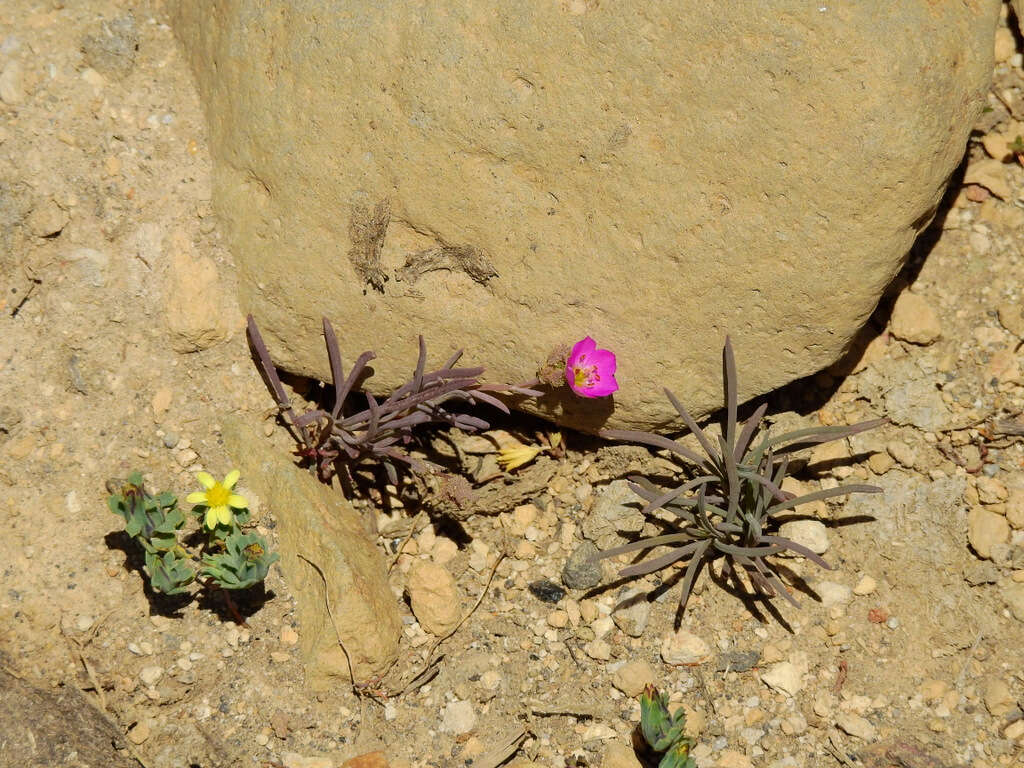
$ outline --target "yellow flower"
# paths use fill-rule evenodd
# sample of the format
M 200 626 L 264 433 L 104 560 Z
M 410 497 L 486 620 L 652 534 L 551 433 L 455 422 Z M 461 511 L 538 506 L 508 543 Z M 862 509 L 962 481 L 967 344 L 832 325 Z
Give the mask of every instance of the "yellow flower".
M 503 448 L 498 451 L 497 461 L 504 470 L 508 471 L 533 461 L 543 449 L 537 446 L 517 445 L 512 447 Z
M 232 517 L 231 508 L 238 509 L 244 509 L 248 507 L 247 500 L 242 496 L 231 492 L 240 477 L 240 472 L 236 470 L 231 470 L 222 483 L 217 482 L 211 475 L 205 472 L 199 472 L 196 477 L 206 490 L 201 492 L 194 492 L 185 497 L 188 503 L 207 507 L 204 524 L 207 529 L 213 529 L 219 524 L 227 526 L 231 523 Z

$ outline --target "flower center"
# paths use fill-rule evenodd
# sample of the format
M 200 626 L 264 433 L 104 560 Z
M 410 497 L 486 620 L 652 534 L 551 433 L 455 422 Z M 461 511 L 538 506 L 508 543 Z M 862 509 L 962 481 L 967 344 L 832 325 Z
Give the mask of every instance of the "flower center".
M 206 491 L 207 502 L 210 507 L 218 507 L 227 506 L 230 498 L 231 492 L 220 483 L 215 483 L 214 486 Z
M 574 382 L 577 387 L 588 387 L 593 385 L 599 378 L 596 372 L 596 366 L 591 366 L 587 367 L 581 366 L 575 366 L 573 370 L 574 376 Z

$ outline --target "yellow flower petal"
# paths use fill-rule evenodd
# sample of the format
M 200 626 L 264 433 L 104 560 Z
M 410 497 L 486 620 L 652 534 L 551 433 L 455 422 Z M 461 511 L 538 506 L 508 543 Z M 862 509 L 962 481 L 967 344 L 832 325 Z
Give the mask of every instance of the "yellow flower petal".
M 217 515 L 218 522 L 223 525 L 230 525 L 232 518 L 232 514 L 227 506 L 221 506 L 216 508 L 215 508 Z
M 205 516 L 204 525 L 206 528 L 211 530 L 216 527 L 217 521 L 217 508 L 213 507 L 208 508 Z
M 230 494 L 228 502 L 229 506 L 236 509 L 245 509 L 248 505 L 246 498 L 237 494 Z
M 506 448 L 499 450 L 497 457 L 497 461 L 506 471 L 511 470 L 531 462 L 541 451 L 540 447 L 520 445 L 515 447 Z
M 206 492 L 192 492 L 186 497 L 186 501 L 191 504 L 207 504 L 207 496 Z
M 233 489 L 238 480 L 240 476 L 240 471 L 236 469 L 229 472 L 225 479 L 223 483 L 224 487 L 230 490 Z
M 213 487 L 216 483 L 215 479 L 207 472 L 197 472 L 197 478 L 201 485 L 208 490 Z

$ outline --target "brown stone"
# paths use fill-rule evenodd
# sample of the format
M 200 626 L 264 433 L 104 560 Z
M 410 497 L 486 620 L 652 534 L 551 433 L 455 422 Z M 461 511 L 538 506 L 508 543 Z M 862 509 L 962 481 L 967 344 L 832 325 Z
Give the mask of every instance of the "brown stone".
M 911 0 L 894 4 L 881 21 L 873 4 L 851 4 L 841 13 L 794 0 L 769 0 L 752 16 L 746 3 L 668 3 L 641 14 L 629 3 L 563 2 L 388 4 L 373 2 L 288 4 L 266 0 L 171 0 L 168 10 L 205 102 L 215 174 L 215 206 L 240 273 L 240 302 L 258 321 L 274 358 L 288 371 L 328 377 L 319 317 L 327 313 L 338 331 L 347 360 L 370 347 L 378 353 L 371 387 L 383 393 L 404 383 L 415 364 L 418 334 L 423 334 L 436 365 L 458 346 L 496 382 L 532 379 L 554 349 L 588 335 L 618 355 L 620 389 L 613 398 L 583 401 L 564 389 L 521 406 L 575 427 L 658 426 L 677 417 L 660 389 L 669 386 L 697 417 L 721 407 L 721 347 L 731 332 L 740 371 L 741 401 L 816 371 L 840 358 L 930 220 L 985 100 L 991 76 L 998 0 L 945 3 Z
M 240 470 L 246 485 L 254 490 L 276 517 L 281 567 L 296 604 L 301 631 L 298 644 L 307 672 L 307 682 L 316 689 L 330 688 L 350 679 L 348 662 L 338 640 L 340 636 L 358 683 L 385 672 L 396 661 L 400 626 L 398 608 L 386 578 L 383 557 L 366 534 L 358 513 L 339 492 L 318 482 L 310 473 L 295 466 L 287 450 L 273 445 L 257 427 L 232 416 L 224 416 L 222 434 L 226 449 Z

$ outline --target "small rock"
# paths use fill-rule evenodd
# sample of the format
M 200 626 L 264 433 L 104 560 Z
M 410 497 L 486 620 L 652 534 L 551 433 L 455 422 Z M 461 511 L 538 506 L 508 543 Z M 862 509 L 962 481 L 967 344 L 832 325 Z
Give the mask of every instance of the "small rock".
M 816 554 L 824 554 L 828 549 L 830 545 L 826 526 L 820 520 L 806 519 L 787 521 L 780 526 L 780 535 L 806 547 Z M 784 554 L 799 556 L 794 552 L 786 550 Z
M 1015 702 L 1011 692 L 1005 681 L 999 678 L 990 678 L 984 682 L 982 693 L 986 708 L 993 717 L 1000 717 L 1010 711 L 1013 707 Z
M 994 55 L 996 63 L 1002 63 L 1008 61 L 1016 52 L 1016 43 L 1013 32 L 1007 27 L 998 27 L 996 31 L 994 43 Z
M 458 554 L 458 547 L 456 543 L 447 537 L 437 537 L 431 552 L 431 556 L 435 563 L 442 565 L 452 560 Z
M 593 659 L 600 661 L 608 661 L 611 657 L 611 647 L 608 642 L 601 639 L 595 639 L 585 644 L 583 647 L 584 652 Z
M 761 680 L 771 688 L 787 695 L 794 696 L 804 687 L 803 678 L 806 668 L 799 664 L 795 664 L 790 661 L 784 661 L 773 665 L 761 674 Z
M 655 683 L 655 671 L 647 662 L 640 660 L 633 660 L 624 664 L 615 671 L 612 676 L 612 684 L 625 695 L 632 698 L 640 694 L 646 685 Z
M 596 723 L 588 726 L 581 736 L 581 741 L 585 742 L 598 740 L 603 741 L 615 738 L 616 733 L 609 725 L 602 723 Z
M 976 485 L 979 499 L 983 504 L 995 504 L 1003 502 L 1008 498 L 1008 489 L 997 479 L 985 476 L 977 477 Z
M 566 627 L 569 622 L 569 616 L 566 610 L 555 610 L 548 614 L 546 621 L 549 626 L 558 629 Z
M 83 632 L 89 630 L 95 622 L 95 617 L 83 614 L 79 616 L 76 622 L 76 629 Z
M 1024 305 L 1018 301 L 1002 303 L 998 308 L 998 318 L 1003 327 L 1018 338 L 1024 338 Z
M 753 763 L 747 755 L 739 751 L 726 749 L 721 752 L 717 760 L 714 764 L 715 768 L 753 768 Z
M 151 736 L 151 729 L 148 723 L 144 720 L 137 723 L 129 729 L 126 735 L 129 741 L 136 745 L 144 743 Z
M 497 691 L 500 686 L 502 681 L 502 674 L 496 670 L 488 670 L 481 675 L 480 680 L 481 685 L 486 689 L 490 691 Z
M 0 72 L 0 101 L 13 106 L 20 104 L 24 101 L 26 96 L 23 83 L 22 68 L 20 62 L 15 59 L 9 59 Z
M 165 448 L 172 449 L 176 447 L 180 439 L 179 435 L 173 431 L 168 431 L 162 439 L 163 444 Z M 154 406 L 154 413 L 156 410 Z M 168 408 L 169 406 L 169 400 L 168 402 Z
M 35 237 L 42 238 L 51 237 L 60 233 L 69 222 L 69 214 L 52 199 L 47 199 L 35 205 L 25 221 L 29 230 Z
M 968 537 L 971 547 L 980 558 L 987 559 L 992 559 L 994 550 L 1008 541 L 1010 532 L 1006 518 L 996 513 L 980 507 L 975 507 L 968 513 Z
M 1024 720 L 1017 720 L 1007 725 L 1003 730 L 1003 737 L 1013 742 L 1024 742 Z
M 230 334 L 232 305 L 228 299 L 214 260 L 206 256 L 196 257 L 191 253 L 189 245 L 184 245 L 173 253 L 167 278 L 167 287 L 164 292 L 165 320 L 172 338 L 171 345 L 175 351 L 185 353 L 205 350 L 227 339 Z
M 871 471 L 878 475 L 884 474 L 892 468 L 894 461 L 892 457 L 887 453 L 878 452 L 872 454 L 868 460 L 869 467 Z
M 1024 529 L 1024 488 L 1012 488 L 1009 491 L 1005 507 L 1005 516 L 1010 526 L 1016 530 Z
M 633 588 L 623 588 L 618 595 L 618 599 L 612 614 L 613 623 L 624 633 L 632 637 L 641 637 L 648 624 L 651 610 L 651 606 L 644 590 Z
M 597 547 L 593 542 L 583 541 L 572 553 L 563 568 L 561 576 L 563 584 L 570 589 L 584 590 L 600 584 L 603 576 L 603 571 L 601 561 L 592 560 L 600 553 Z
M 820 598 L 823 607 L 828 608 L 849 603 L 852 600 L 853 590 L 848 586 L 829 581 L 822 581 L 815 584 L 814 587 Z
M 471 701 L 457 700 L 447 704 L 443 709 L 440 730 L 457 735 L 467 734 L 472 731 L 476 723 L 476 713 Z
M 565 597 L 566 593 L 564 589 L 548 579 L 542 579 L 530 583 L 527 588 L 536 598 L 544 602 L 551 603 L 557 603 Z
M 84 37 L 81 46 L 87 64 L 105 75 L 121 78 L 129 74 L 134 65 L 139 42 L 139 37 L 134 17 L 130 12 L 109 21 L 102 20 L 98 34 Z
M 304 756 L 300 754 L 292 752 L 284 752 L 281 757 L 282 765 L 286 768 L 334 768 L 334 761 L 326 757 Z
M 149 686 L 155 685 L 155 684 L 162 676 L 164 672 L 163 668 L 154 665 L 143 667 L 139 674 L 140 681 Z
M 155 415 L 160 416 L 169 409 L 173 398 L 173 390 L 168 387 L 161 387 L 154 395 L 151 402 L 151 406 Z
M 1001 160 L 986 158 L 973 162 L 968 166 L 961 183 L 965 185 L 975 184 L 985 188 L 994 195 L 1002 200 L 1009 200 L 1012 196 L 1012 191 L 1006 179 L 1006 171 Z
M 454 578 L 444 567 L 428 561 L 416 560 L 410 569 L 407 586 L 407 590 L 413 612 L 424 630 L 439 637 L 444 636 L 453 629 L 461 619 L 461 602 Z
M 676 632 L 665 637 L 661 646 L 661 655 L 664 662 L 671 665 L 688 665 L 705 663 L 711 659 L 710 648 L 704 640 L 685 629 L 681 629 Z
M 877 581 L 872 577 L 868 575 L 864 575 L 853 589 L 853 593 L 858 596 L 866 596 L 874 593 L 877 587 Z
M 735 651 L 719 654 L 716 659 L 715 672 L 724 672 L 728 671 L 739 672 L 744 672 L 748 671 L 758 664 L 761 658 L 760 652 L 756 650 L 750 651 Z
M 282 627 L 280 634 L 280 640 L 285 645 L 293 646 L 297 644 L 299 639 L 298 634 L 293 627 L 285 625 L 287 626 Z
M 643 768 L 642 764 L 638 759 L 634 750 L 630 747 L 620 742 L 612 742 L 607 745 L 601 763 L 601 768 Z
M 1024 583 L 1014 583 L 1003 589 L 1003 597 L 1012 615 L 1019 621 L 1024 622 Z
M 341 768 L 389 768 L 389 764 L 384 752 L 379 751 L 375 751 L 348 759 L 342 764 Z
M 865 718 L 851 713 L 841 713 L 836 716 L 836 724 L 841 730 L 850 735 L 868 742 L 873 741 L 876 737 L 877 732 L 874 726 Z
M 924 297 L 905 291 L 897 299 L 892 312 L 891 325 L 892 334 L 897 338 L 914 344 L 929 345 L 941 337 L 941 325 L 937 314 Z

